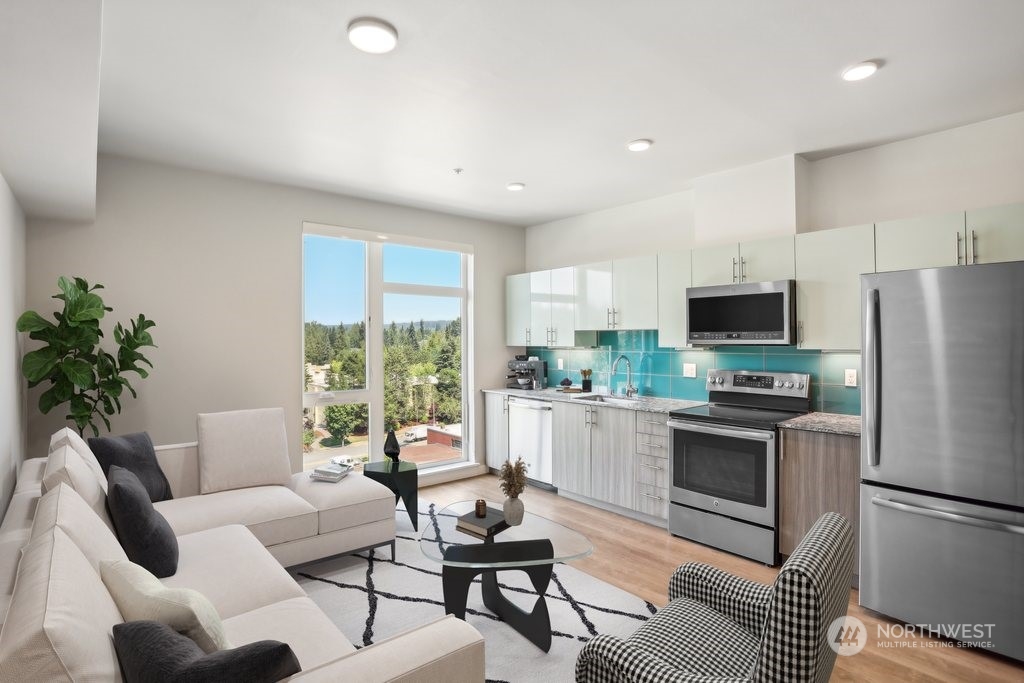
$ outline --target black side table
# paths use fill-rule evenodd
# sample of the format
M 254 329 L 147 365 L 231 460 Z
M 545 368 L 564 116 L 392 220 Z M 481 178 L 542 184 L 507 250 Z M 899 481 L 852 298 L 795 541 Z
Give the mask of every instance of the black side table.
M 362 470 L 365 476 L 386 486 L 395 494 L 396 505 L 400 498 L 404 503 L 414 529 L 418 531 L 418 471 L 416 463 L 404 461 L 393 462 L 389 460 L 365 463 Z

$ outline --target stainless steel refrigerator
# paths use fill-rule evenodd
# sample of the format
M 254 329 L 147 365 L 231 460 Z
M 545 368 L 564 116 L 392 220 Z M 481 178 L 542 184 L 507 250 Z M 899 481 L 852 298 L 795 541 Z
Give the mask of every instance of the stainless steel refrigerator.
M 862 274 L 862 388 L 860 605 L 893 617 L 1024 661 L 1024 262 Z

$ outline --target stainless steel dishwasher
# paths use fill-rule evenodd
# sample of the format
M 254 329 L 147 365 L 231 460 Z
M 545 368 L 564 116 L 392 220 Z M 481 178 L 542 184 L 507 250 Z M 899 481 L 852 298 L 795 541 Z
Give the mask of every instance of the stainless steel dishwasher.
M 508 438 L 509 458 L 513 461 L 520 456 L 528 466 L 527 478 L 548 484 L 552 483 L 552 414 L 550 402 L 510 396 L 508 400 Z

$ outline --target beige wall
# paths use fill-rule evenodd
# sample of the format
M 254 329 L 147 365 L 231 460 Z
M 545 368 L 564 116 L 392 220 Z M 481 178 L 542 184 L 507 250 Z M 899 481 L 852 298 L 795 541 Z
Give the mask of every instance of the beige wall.
M 534 226 L 526 229 L 526 270 L 536 270 L 608 260 L 617 257 L 649 254 L 658 249 L 689 249 L 693 242 L 693 192 L 688 190 L 664 196 Z
M 1024 111 L 1014 114 L 952 129 L 824 159 L 809 164 L 807 192 L 810 200 L 808 228 L 823 229 L 1024 201 Z
M 26 454 L 25 385 L 20 373 L 21 339 L 16 330 L 16 321 L 25 308 L 25 217 L 4 179 L 0 175 L 0 365 L 2 369 L 0 373 L 0 512 L 5 511 L 13 489 L 19 467 Z
M 788 155 L 701 177 L 694 180 L 694 245 L 699 246 L 724 244 L 752 238 L 796 233 L 796 222 L 795 156 Z
M 475 378 L 477 388 L 499 385 L 504 375 L 504 276 L 523 269 L 524 229 L 393 205 L 113 157 L 99 157 L 97 219 L 82 225 L 32 219 L 28 232 L 28 305 L 52 311 L 58 275 L 77 275 L 106 286 L 103 294 L 117 321 L 143 312 L 158 323 L 152 331 L 159 348 L 146 352 L 156 367 L 148 379 L 137 381 L 138 400 L 127 399 L 124 412 L 112 420 L 114 434 L 147 429 L 157 444 L 195 440 L 196 413 L 264 406 L 284 406 L 287 415 L 293 464 L 299 468 L 302 376 L 301 235 L 303 220 L 469 244 L 474 246 Z M 64 423 L 60 414 L 43 415 L 31 408 L 28 421 L 29 445 L 33 452 L 44 449 L 49 434 Z M 483 403 L 476 390 L 475 451 L 483 462 Z

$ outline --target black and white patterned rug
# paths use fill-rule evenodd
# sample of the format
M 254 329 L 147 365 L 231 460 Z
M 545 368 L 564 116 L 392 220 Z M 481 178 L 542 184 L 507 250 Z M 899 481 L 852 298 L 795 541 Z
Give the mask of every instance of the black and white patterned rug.
M 400 507 L 397 511 L 396 561 L 391 561 L 389 547 L 305 565 L 292 574 L 303 588 L 357 648 L 366 646 L 444 615 L 444 607 L 440 565 L 424 556 L 407 514 Z M 546 654 L 502 622 L 484 607 L 478 578 L 470 589 L 465 620 L 484 635 L 487 677 L 489 681 L 573 681 L 575 658 L 585 642 L 596 635 L 607 633 L 626 638 L 657 610 L 652 604 L 567 565 L 556 564 L 546 596 L 553 634 L 551 650 Z M 536 597 L 524 572 L 504 570 L 497 575 L 504 595 L 524 609 L 530 610 Z M 422 530 L 436 512 L 433 504 L 421 504 L 419 525 Z

